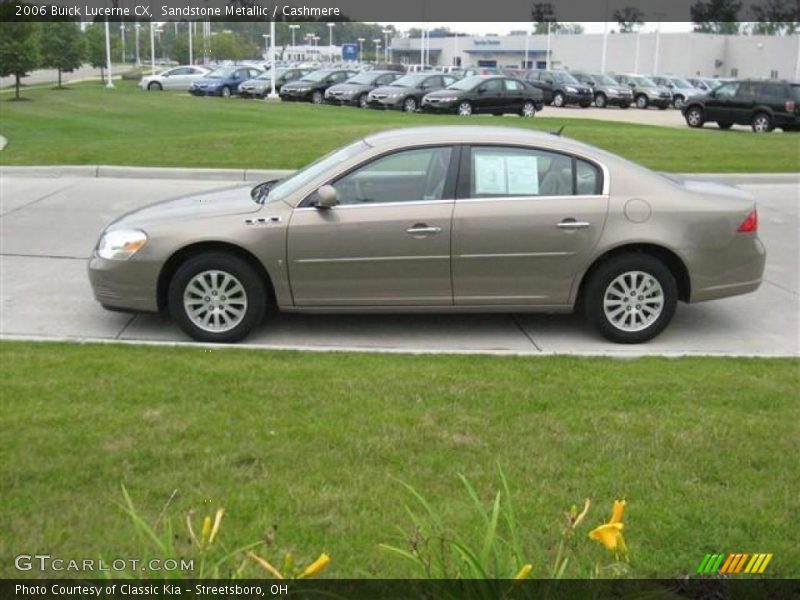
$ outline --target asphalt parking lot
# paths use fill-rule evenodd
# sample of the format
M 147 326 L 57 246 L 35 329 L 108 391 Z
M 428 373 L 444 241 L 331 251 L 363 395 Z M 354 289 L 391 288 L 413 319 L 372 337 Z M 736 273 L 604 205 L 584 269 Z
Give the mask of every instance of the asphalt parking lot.
M 800 189 L 796 183 L 741 184 L 759 200 L 760 233 L 769 251 L 764 283 L 755 294 L 695 305 L 680 305 L 672 325 L 654 341 L 640 346 L 618 346 L 605 341 L 589 329 L 578 316 L 526 315 L 378 316 L 274 315 L 246 343 L 266 348 L 339 349 L 428 352 L 471 352 L 537 354 L 551 353 L 640 355 L 645 354 L 800 355 Z M 106 312 L 93 300 L 86 274 L 86 261 L 102 228 L 112 219 L 133 208 L 189 193 L 231 187 L 231 181 L 14 176 L 0 175 L 0 336 L 6 338 L 168 342 L 190 341 L 166 317 Z

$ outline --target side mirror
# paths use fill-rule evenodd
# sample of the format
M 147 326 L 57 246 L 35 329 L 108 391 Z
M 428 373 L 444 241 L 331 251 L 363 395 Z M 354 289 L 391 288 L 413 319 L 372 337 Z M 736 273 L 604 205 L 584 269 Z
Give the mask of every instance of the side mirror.
M 338 204 L 338 194 L 335 188 L 330 185 L 322 185 L 317 191 L 317 201 L 314 208 L 325 210 L 333 208 L 334 206 Z
M 487 88 L 483 87 L 479 87 L 477 91 L 480 94 L 485 93 L 487 90 Z

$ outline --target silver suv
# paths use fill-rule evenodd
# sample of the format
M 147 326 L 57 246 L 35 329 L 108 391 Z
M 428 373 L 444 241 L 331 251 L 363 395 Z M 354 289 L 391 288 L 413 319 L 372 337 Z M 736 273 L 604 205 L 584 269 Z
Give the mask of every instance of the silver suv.
M 610 105 L 626 109 L 633 103 L 633 93 L 630 87 L 622 85 L 608 75 L 604 74 L 597 74 L 578 72 L 570 72 L 579 81 L 591 87 L 593 91 L 595 107 L 604 108 Z
M 629 86 L 632 91 L 635 105 L 641 109 L 645 109 L 652 105 L 657 107 L 662 110 L 668 108 L 672 101 L 672 95 L 668 88 L 660 86 L 648 77 L 634 74 L 621 74 L 613 76 L 618 83 Z

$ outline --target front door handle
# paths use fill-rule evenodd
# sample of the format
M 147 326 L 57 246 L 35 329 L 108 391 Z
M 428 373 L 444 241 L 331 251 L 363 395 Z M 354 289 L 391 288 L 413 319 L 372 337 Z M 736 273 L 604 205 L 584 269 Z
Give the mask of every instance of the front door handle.
M 442 231 L 442 227 L 432 226 L 428 226 L 424 224 L 415 224 L 415 225 L 405 230 L 407 234 L 414 235 L 418 235 L 437 234 Z
M 573 218 L 567 218 L 556 224 L 556 227 L 567 230 L 585 229 L 591 226 L 591 222 L 582 221 L 578 221 Z

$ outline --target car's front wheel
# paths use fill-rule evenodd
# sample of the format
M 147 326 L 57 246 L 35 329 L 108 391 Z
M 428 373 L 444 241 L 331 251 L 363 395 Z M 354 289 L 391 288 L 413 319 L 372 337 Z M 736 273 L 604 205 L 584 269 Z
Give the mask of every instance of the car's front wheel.
M 367 108 L 368 106 L 368 94 L 364 93 L 358 98 L 358 102 L 357 103 L 360 108 Z
M 625 254 L 611 259 L 600 265 L 591 275 L 585 290 L 585 311 L 588 322 L 607 339 L 617 343 L 632 344 L 646 342 L 660 333 L 671 321 L 677 305 L 677 285 L 671 272 L 661 261 L 651 256 L 642 254 Z
M 473 109 L 472 105 L 468 102 L 464 101 L 459 104 L 457 110 L 459 116 L 468 116 L 472 115 Z
M 152 82 L 148 84 L 147 89 L 149 91 L 162 91 L 163 89 L 162 85 L 160 83 L 156 82 Z
M 699 106 L 692 106 L 686 111 L 685 115 L 685 119 L 689 127 L 695 128 L 699 128 L 703 126 L 705 119 L 703 111 Z
M 312 104 L 319 105 L 323 103 L 324 102 L 324 98 L 323 93 L 317 90 L 313 92 L 311 96 L 311 100 Z
M 226 98 L 230 97 L 232 92 L 231 93 L 231 88 L 228 86 L 223 86 L 221 89 L 221 95 Z
M 553 97 L 553 105 L 557 107 L 563 107 L 566 102 L 566 98 L 562 92 L 556 92 Z
M 640 95 L 636 97 L 635 102 L 636 106 L 641 109 L 645 109 L 649 106 L 649 101 L 646 95 L 642 94 L 640 94 Z
M 196 255 L 185 262 L 175 272 L 168 289 L 168 305 L 170 314 L 177 324 L 193 339 L 204 342 L 227 343 L 237 342 L 249 334 L 263 319 L 267 303 L 267 295 L 265 284 L 253 267 L 239 257 L 223 253 L 215 252 Z
M 605 108 L 607 104 L 607 100 L 605 94 L 601 93 L 598 93 L 595 97 L 595 106 L 599 108 Z
M 404 100 L 402 108 L 404 112 L 412 113 L 416 111 L 417 107 L 417 100 L 413 97 L 409 97 Z

